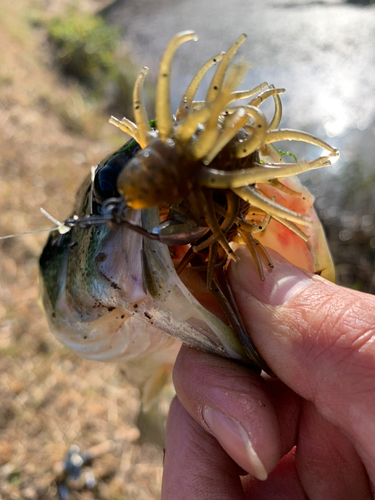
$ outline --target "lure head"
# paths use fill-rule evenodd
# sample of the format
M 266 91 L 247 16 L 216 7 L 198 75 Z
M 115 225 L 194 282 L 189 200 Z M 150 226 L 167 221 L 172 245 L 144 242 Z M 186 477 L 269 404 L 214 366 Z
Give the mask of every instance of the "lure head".
M 188 196 L 194 187 L 194 170 L 195 164 L 174 141 L 163 141 L 157 138 L 139 152 L 122 170 L 117 179 L 117 190 L 123 197 L 126 204 L 130 207 L 137 210 L 167 205 L 179 198 Z

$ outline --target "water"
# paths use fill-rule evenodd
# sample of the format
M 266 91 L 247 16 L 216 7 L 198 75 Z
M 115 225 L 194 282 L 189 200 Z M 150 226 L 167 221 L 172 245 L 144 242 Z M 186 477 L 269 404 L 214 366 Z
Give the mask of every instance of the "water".
M 375 183 L 375 55 L 374 47 L 375 19 L 375 3 L 370 0 L 343 1 L 267 0 L 261 2 L 245 0 L 160 0 L 127 0 L 117 2 L 103 12 L 107 20 L 123 27 L 124 39 L 141 66 L 146 65 L 150 67 L 148 78 L 156 78 L 159 58 L 170 38 L 179 31 L 193 28 L 199 36 L 199 42 L 189 42 L 180 47 L 172 71 L 172 104 L 176 108 L 182 93 L 201 64 L 214 54 L 227 49 L 242 32 L 247 33 L 248 39 L 238 53 L 251 62 L 251 69 L 242 88 L 252 88 L 264 80 L 288 91 L 282 95 L 284 113 L 281 127 L 305 130 L 339 148 L 341 155 L 340 161 L 330 168 L 304 174 L 303 181 L 317 197 L 317 208 L 326 228 L 336 264 L 340 283 L 375 293 L 374 265 L 375 255 L 375 199 L 373 195 Z M 287 144 L 296 155 L 312 158 L 317 152 L 302 145 Z

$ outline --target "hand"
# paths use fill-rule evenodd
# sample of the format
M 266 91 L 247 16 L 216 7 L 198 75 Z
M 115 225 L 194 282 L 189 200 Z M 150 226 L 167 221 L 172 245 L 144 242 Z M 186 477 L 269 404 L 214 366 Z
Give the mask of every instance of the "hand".
M 240 262 L 231 265 L 230 282 L 246 326 L 258 350 L 278 378 L 261 377 L 240 364 L 182 347 L 174 369 L 174 381 L 178 398 L 173 401 L 168 422 L 162 500 L 192 499 L 197 500 L 227 499 L 232 500 L 301 500 L 370 499 L 375 473 L 375 297 L 340 287 L 295 267 L 276 254 L 271 254 L 276 268 L 267 274 L 265 282 L 260 283 L 254 264 L 245 249 L 239 249 Z

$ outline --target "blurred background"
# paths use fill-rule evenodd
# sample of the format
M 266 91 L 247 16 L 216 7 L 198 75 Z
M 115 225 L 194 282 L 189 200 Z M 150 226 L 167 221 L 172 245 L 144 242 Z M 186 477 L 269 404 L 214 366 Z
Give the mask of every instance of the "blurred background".
M 375 294 L 374 262 L 375 252 L 375 52 L 372 45 L 375 28 L 375 2 L 370 0 L 266 0 L 259 2 L 248 0 L 131 0 L 66 2 L 59 0 L 0 0 L 0 235 L 40 229 L 52 225 L 38 212 L 41 206 L 61 221 L 70 214 L 76 190 L 93 165 L 125 141 L 122 133 L 108 124 L 108 115 L 132 117 L 131 96 L 135 75 L 144 64 L 150 67 L 146 88 L 150 117 L 152 114 L 158 59 L 172 35 L 182 30 L 195 29 L 200 40 L 182 45 L 172 67 L 172 103 L 176 108 L 182 93 L 200 65 L 213 55 L 228 48 L 243 31 L 249 35 L 239 54 L 252 64 L 243 88 L 251 88 L 264 81 L 287 89 L 282 98 L 284 111 L 281 127 L 305 130 L 340 148 L 341 158 L 334 166 L 300 176 L 316 197 L 316 208 L 323 221 L 335 262 L 339 284 Z M 139 408 L 139 392 L 128 383 L 121 367 L 80 360 L 52 338 L 38 302 L 38 259 L 47 236 L 41 234 L 0 241 L 0 499 L 57 499 L 56 467 L 73 444 L 84 450 L 107 442 L 111 451 L 96 458 L 77 480 L 70 480 L 70 499 L 159 499 L 162 464 L 162 447 L 140 437 L 135 421 Z M 315 148 L 291 144 L 290 149 L 299 158 L 316 156 Z

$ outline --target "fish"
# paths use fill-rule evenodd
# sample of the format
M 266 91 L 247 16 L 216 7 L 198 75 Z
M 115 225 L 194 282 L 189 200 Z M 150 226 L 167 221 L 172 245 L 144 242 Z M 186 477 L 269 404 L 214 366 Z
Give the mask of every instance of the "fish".
M 59 228 L 51 233 L 40 258 L 42 298 L 50 327 L 57 339 L 86 359 L 127 363 L 142 386 L 146 405 L 160 392 L 182 344 L 249 365 L 255 370 L 273 374 L 252 343 L 251 334 L 244 327 L 227 278 L 227 268 L 238 259 L 235 250 L 245 244 L 257 264 L 260 280 L 266 279 L 264 267 L 273 268 L 267 249 L 272 248 L 300 267 L 334 281 L 334 268 L 323 229 L 313 206 L 314 196 L 297 180 L 297 174 L 313 169 L 328 166 L 340 156 L 337 149 L 306 132 L 279 128 L 282 112 L 280 95 L 285 91 L 265 82 L 250 90 L 237 91 L 249 67 L 246 62 L 230 63 L 247 36 L 241 35 L 226 53 L 222 52 L 209 59 L 200 69 L 184 93 L 176 113 L 172 113 L 170 101 L 170 81 L 172 60 L 180 44 L 198 39 L 193 31 L 184 31 L 173 37 L 161 58 L 156 95 L 155 120 L 149 120 L 144 103 L 143 88 L 148 69 L 143 67 L 136 79 L 133 96 L 135 123 L 126 118 L 111 117 L 110 122 L 131 137 L 123 146 L 101 161 L 79 188 L 71 216 Z M 314 161 L 285 161 L 286 155 L 273 145 L 284 140 L 300 141 L 321 148 L 324 152 Z M 217 65 L 204 101 L 194 101 L 195 94 L 208 70 Z M 274 116 L 269 122 L 259 107 L 266 99 L 273 99 L 275 107 Z

